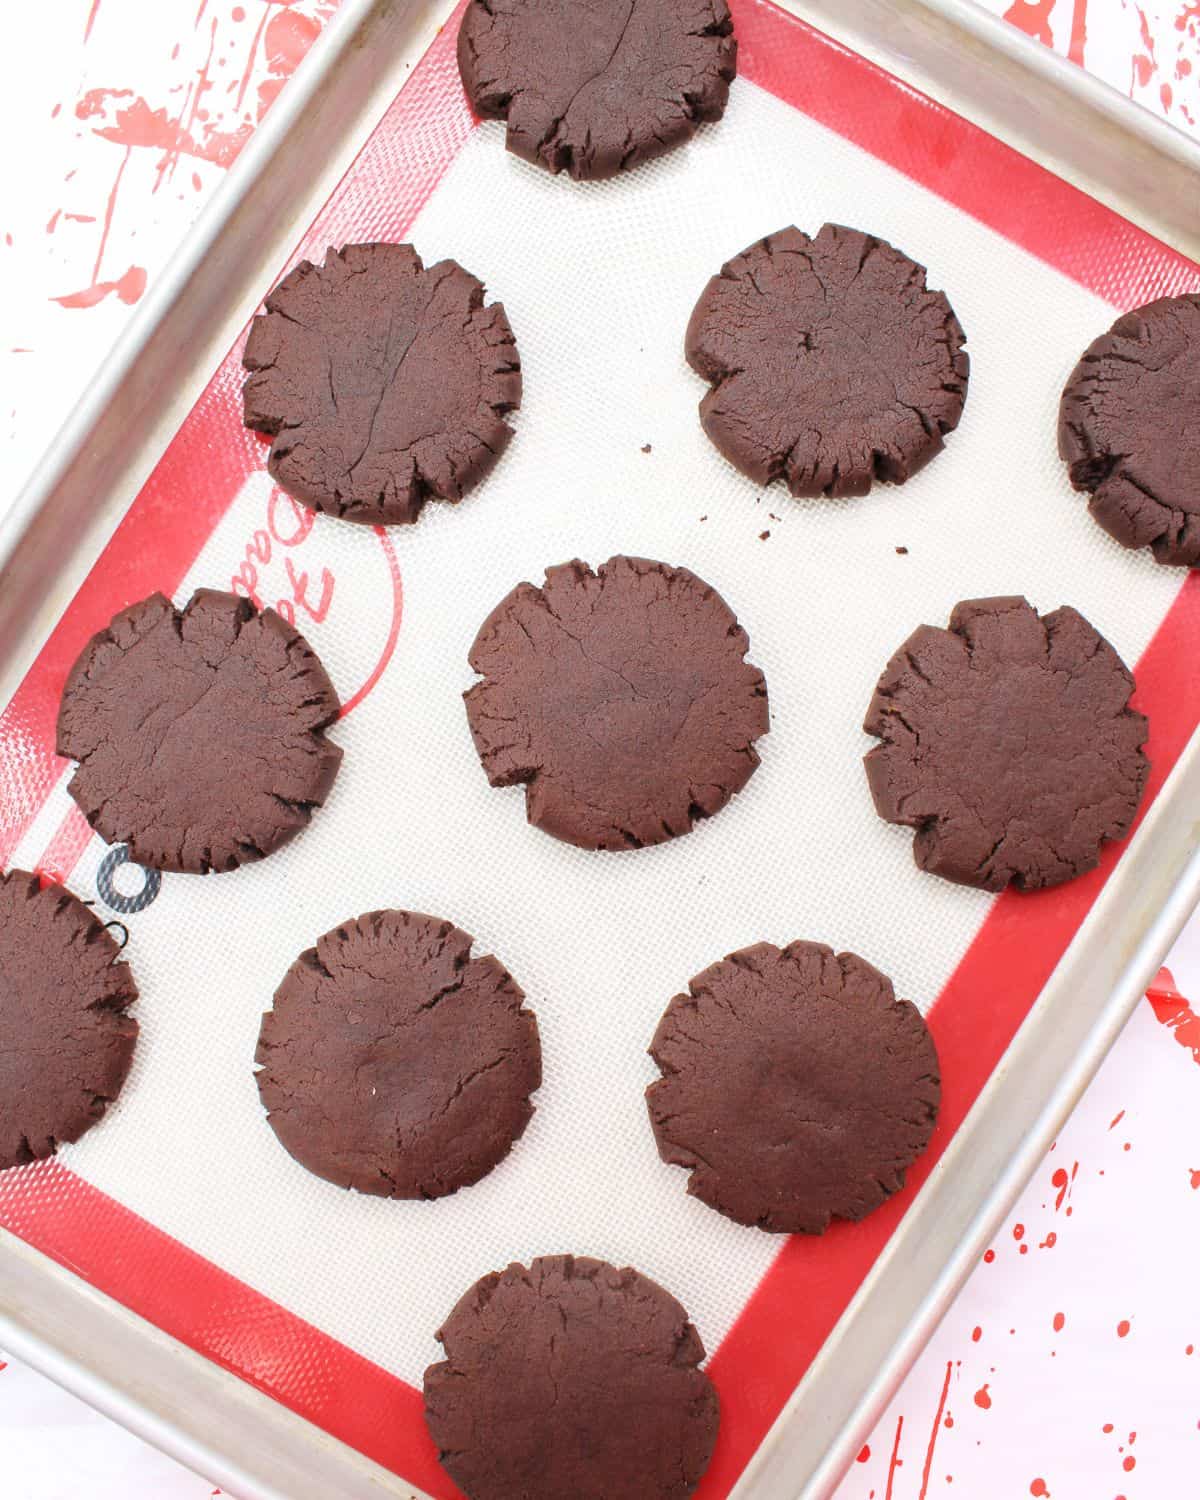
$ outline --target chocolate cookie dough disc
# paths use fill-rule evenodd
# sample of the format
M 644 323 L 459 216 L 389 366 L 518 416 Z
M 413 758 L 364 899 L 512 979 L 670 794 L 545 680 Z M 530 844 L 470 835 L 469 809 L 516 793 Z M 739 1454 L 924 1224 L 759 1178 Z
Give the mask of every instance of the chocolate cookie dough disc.
M 858 1221 L 903 1186 L 905 1171 L 928 1145 L 940 1102 L 939 1066 L 933 1041 L 915 1005 L 895 999 L 891 981 L 859 957 L 810 942 L 794 942 L 782 950 L 766 942 L 733 953 L 691 980 L 688 993 L 674 997 L 658 1027 L 650 1051 L 664 1076 L 646 1091 L 651 1120 L 663 1161 L 689 1169 L 688 1192 L 737 1222 L 776 1232 L 823 1233 L 832 1217 Z
M 1020 596 L 963 601 L 954 608 L 948 631 L 921 625 L 894 655 L 878 685 L 863 727 L 883 741 L 864 758 L 876 809 L 884 819 L 917 829 L 912 848 L 919 867 L 954 881 L 998 892 L 1010 883 L 1027 890 L 1061 883 L 1096 866 L 1103 840 L 1123 838 L 1132 824 L 1145 785 L 1147 720 L 1128 706 L 1135 682 L 1115 651 L 1081 615 L 1066 606 L 1042 617 Z
M 795 496 L 865 495 L 876 480 L 903 483 L 943 448 L 943 436 L 957 426 L 965 400 L 969 368 L 962 329 L 944 293 L 927 290 L 924 268 L 884 241 L 856 230 L 827 223 L 813 239 L 792 226 L 756 242 L 710 279 L 693 312 L 685 337 L 689 364 L 714 387 L 700 403 L 701 422 L 714 445 L 742 472 L 761 485 L 783 477 Z
M 288 1152 L 307 1169 L 337 1184 L 371 1194 L 411 1199 L 443 1197 L 485 1176 L 508 1152 L 534 1113 L 529 1097 L 542 1081 L 537 1024 L 519 987 L 494 957 L 470 958 L 471 937 L 445 920 L 403 910 L 371 912 L 328 933 L 293 963 L 263 1019 L 257 1054 L 259 1091 L 272 1128 Z
M 705 1356 L 701 1340 L 678 1301 L 640 1273 L 586 1257 L 548 1256 L 484 1277 L 462 1297 L 437 1335 L 447 1359 L 425 1370 L 425 1417 L 442 1464 L 469 1500 L 682 1500 L 693 1493 L 711 1458 L 720 1418 L 716 1390 L 698 1366 Z
M 492 786 L 526 783 L 527 818 L 537 827 L 581 848 L 614 850 L 656 844 L 689 831 L 695 820 L 715 813 L 743 786 L 759 763 L 753 743 L 769 729 L 766 684 L 760 671 L 744 660 L 749 641 L 721 596 L 689 570 L 618 555 L 594 571 L 577 560 L 548 570 L 542 588 L 522 583 L 488 616 L 471 648 L 470 665 L 484 678 L 464 695 L 473 739 Z
M 673 149 L 693 135 L 701 122 L 720 119 L 736 69 L 737 50 L 726 0 L 470 0 L 458 37 L 458 61 L 466 91 L 475 110 L 484 117 L 507 119 L 507 149 L 556 173 L 565 169 L 576 179 L 606 178 Z
M 308 824 L 312 808 L 326 800 L 342 756 L 322 732 L 339 714 L 339 700 L 316 655 L 297 631 L 272 610 L 257 612 L 246 598 L 200 589 L 181 612 L 159 593 L 121 612 L 87 645 L 67 679 L 58 717 L 58 753 L 80 762 L 68 789 L 92 825 L 109 843 L 126 843 L 135 862 L 160 869 L 196 873 L 229 870 L 273 852 Z
M 59 885 L 43 888 L 37 875 L 15 869 L 0 878 L 0 1170 L 47 1157 L 61 1144 L 76 1141 L 102 1117 L 108 1104 L 118 1096 L 130 1067 L 139 1026 L 125 1011 L 138 998 L 135 982 L 114 938 L 83 903 Z
M 456 502 L 488 472 L 512 435 L 504 417 L 521 403 L 520 364 L 511 328 L 500 303 L 485 306 L 482 283 L 450 259 L 426 268 L 411 245 L 369 244 L 328 251 L 322 267 L 303 260 L 266 299 L 266 312 L 254 319 L 245 349 L 244 419 L 246 426 L 273 437 L 268 470 L 284 490 L 314 509 L 352 521 L 374 524 L 413 523 L 429 497 Z
M 1200 565 L 1200 293 L 1160 299 L 1121 317 L 1088 347 L 1067 383 L 1060 405 L 1059 446 L 1075 489 L 1092 492 L 1088 510 L 1104 529 L 1125 547 L 1150 547 L 1157 563 Z

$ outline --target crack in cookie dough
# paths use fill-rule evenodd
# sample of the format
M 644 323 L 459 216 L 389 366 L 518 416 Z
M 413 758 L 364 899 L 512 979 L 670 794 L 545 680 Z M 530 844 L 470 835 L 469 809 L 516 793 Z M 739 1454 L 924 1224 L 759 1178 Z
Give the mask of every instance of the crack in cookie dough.
M 461 1298 L 437 1335 L 447 1358 L 425 1370 L 425 1418 L 443 1466 L 470 1500 L 685 1500 L 695 1490 L 710 1460 L 720 1423 L 716 1390 L 699 1366 L 705 1355 L 701 1340 L 682 1306 L 660 1286 L 638 1272 L 586 1257 L 556 1254 L 485 1276 Z
M 1097 522 L 1124 547 L 1149 547 L 1157 563 L 1200 566 L 1200 293 L 1160 299 L 1123 315 L 1087 348 L 1067 383 L 1060 403 L 1059 448 L 1075 489 L 1092 493 L 1088 509 Z
M 182 612 L 159 593 L 121 612 L 89 642 L 68 677 L 58 716 L 58 753 L 79 762 L 68 789 L 94 829 L 110 843 L 126 843 L 135 862 L 158 869 L 194 873 L 227 871 L 273 852 L 308 824 L 313 807 L 323 804 L 332 786 L 343 753 L 322 732 L 339 716 L 339 700 L 315 653 L 299 633 L 272 610 L 257 612 L 249 601 L 231 593 L 199 589 Z
M 61 1144 L 75 1141 L 96 1123 L 119 1093 L 129 1071 L 138 1032 L 137 1022 L 125 1013 L 139 995 L 128 964 L 119 959 L 119 945 L 88 907 L 61 886 L 42 887 L 38 875 L 15 869 L 0 877 L 0 1171 L 47 1157 Z
M 1121 839 L 1131 829 L 1150 766 L 1141 748 L 1147 736 L 1147 719 L 1128 707 L 1135 681 L 1114 650 L 1078 612 L 1066 606 L 1042 617 L 1021 597 L 966 600 L 954 608 L 948 630 L 921 625 L 892 658 L 877 687 L 863 728 L 883 741 L 864 757 L 869 784 L 880 817 L 917 829 L 913 855 L 921 868 L 960 883 L 998 892 L 1010 883 L 1024 890 L 1057 884 L 1096 867 L 1104 840 Z
M 543 587 L 522 583 L 485 620 L 470 651 L 470 666 L 484 678 L 464 695 L 477 752 L 494 787 L 526 783 L 527 815 L 533 825 L 581 848 L 614 850 L 647 846 L 688 832 L 696 820 L 716 813 L 743 787 L 759 763 L 753 744 L 769 727 L 766 683 L 760 671 L 744 660 L 750 641 L 719 594 L 690 571 L 650 560 L 617 556 L 593 571 L 578 560 L 547 570 Z
M 364 524 L 414 523 L 430 496 L 455 503 L 489 471 L 513 434 L 505 418 L 521 401 L 520 363 L 511 329 L 501 304 L 484 305 L 483 284 L 450 259 L 426 269 L 411 245 L 367 244 L 329 251 L 322 267 L 303 260 L 266 298 L 266 312 L 254 318 L 244 353 L 244 424 L 273 438 L 268 469 L 284 490 L 314 509 Z
M 534 1113 L 529 1097 L 541 1084 L 541 1055 L 536 1021 L 515 981 L 492 955 L 471 959 L 472 938 L 448 921 L 417 913 L 393 910 L 372 912 L 327 933 L 293 963 L 262 1022 L 257 1054 L 259 1091 L 271 1126 L 287 1151 L 308 1170 L 342 1187 L 394 1198 L 429 1199 L 445 1196 L 482 1178 L 507 1155 Z
M 646 1099 L 661 1158 L 690 1172 L 688 1192 L 735 1221 L 779 1233 L 823 1233 L 833 1217 L 858 1221 L 904 1185 L 905 1171 L 928 1145 L 940 1103 L 939 1061 L 925 1022 L 911 1002 L 896 1000 L 890 980 L 852 953 L 837 954 L 824 945 L 799 940 L 782 949 L 764 942 L 731 954 L 690 981 L 689 990 L 670 1001 L 649 1048 L 664 1077 L 647 1088 Z
M 605 179 L 669 151 L 692 136 L 700 123 L 721 118 L 736 71 L 737 48 L 726 0 L 470 0 L 457 37 L 459 67 L 468 97 L 480 116 L 507 120 L 507 149 L 555 173 L 565 170 L 576 179 Z
M 813 239 L 791 226 L 751 245 L 710 280 L 692 313 L 684 347 L 689 364 L 713 387 L 699 404 L 702 424 L 713 444 L 739 470 L 761 485 L 783 477 L 795 497 L 865 495 L 876 480 L 904 483 L 942 449 L 944 435 L 957 427 L 965 401 L 969 369 L 963 331 L 944 293 L 927 290 L 924 268 L 879 238 L 834 224 L 826 224 Z

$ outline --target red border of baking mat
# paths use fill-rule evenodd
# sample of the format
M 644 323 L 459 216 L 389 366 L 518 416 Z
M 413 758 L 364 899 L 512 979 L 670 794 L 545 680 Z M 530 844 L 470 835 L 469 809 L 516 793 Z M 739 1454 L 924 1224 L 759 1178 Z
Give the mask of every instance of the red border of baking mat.
M 978 1094 L 1098 893 L 1120 851 L 1109 846 L 1099 870 L 1054 891 L 1000 896 L 929 1014 L 946 1073 L 943 1106 L 933 1143 L 899 1193 L 861 1225 L 836 1224 L 820 1239 L 791 1238 L 780 1252 L 708 1366 L 722 1396 L 723 1432 L 700 1496 L 715 1500 L 728 1494 Z M 51 1160 L 0 1177 L 0 1223 L 159 1327 L 436 1497 L 455 1495 L 425 1433 L 418 1392 L 173 1239 Z M 1200 285 L 1200 268 L 1078 190 L 765 0 L 733 0 L 742 75 L 908 175 L 1120 308 Z M 65 673 L 97 624 L 154 587 L 173 592 L 248 475 L 262 468 L 262 446 L 222 416 L 242 379 L 236 350 L 229 355 L 172 442 L 0 720 L 0 864 L 6 861 L 62 771 L 53 751 L 55 713 Z M 323 248 L 322 225 L 384 173 L 407 226 L 473 130 L 453 63 L 457 16 L 438 36 L 305 240 L 305 247 Z M 1137 665 L 1138 703 L 1150 716 L 1151 797 L 1157 792 L 1200 718 L 1200 675 L 1186 666 L 1200 655 L 1200 577 L 1191 573 Z M 83 847 L 69 817 L 50 843 L 56 874 L 67 876 Z

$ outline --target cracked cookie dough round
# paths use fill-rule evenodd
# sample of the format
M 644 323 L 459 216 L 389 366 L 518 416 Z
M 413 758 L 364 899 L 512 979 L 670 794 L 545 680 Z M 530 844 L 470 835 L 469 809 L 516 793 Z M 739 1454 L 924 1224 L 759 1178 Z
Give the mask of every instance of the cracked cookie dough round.
M 77 1140 L 96 1123 L 119 1093 L 129 1071 L 138 1032 L 137 1022 L 126 1013 L 138 994 L 128 963 L 120 960 L 118 943 L 87 906 L 60 885 L 42 886 L 38 875 L 15 869 L 0 877 L 0 1171 L 47 1157 L 60 1145 Z
M 712 387 L 699 405 L 703 428 L 715 446 L 740 471 L 761 485 L 783 477 L 795 497 L 865 495 L 876 480 L 904 483 L 942 449 L 944 436 L 959 424 L 970 370 L 963 331 L 944 293 L 927 289 L 924 268 L 877 236 L 827 223 L 813 239 L 792 226 L 758 241 L 728 263 L 708 283 L 693 312 L 684 342 L 687 361 Z
M 484 305 L 484 285 L 451 259 L 426 268 L 411 245 L 365 244 L 329 250 L 321 267 L 302 260 L 266 298 L 266 312 L 254 318 L 244 353 L 244 425 L 272 437 L 268 469 L 284 490 L 311 508 L 354 522 L 389 525 L 415 522 L 428 498 L 457 502 L 487 474 L 513 434 L 505 418 L 521 401 L 520 361 L 502 304 Z
M 556 1254 L 485 1276 L 461 1298 L 437 1335 L 447 1358 L 425 1370 L 425 1418 L 443 1466 L 469 1500 L 681 1500 L 694 1492 L 711 1458 L 719 1424 L 717 1391 L 699 1367 L 705 1349 L 681 1304 L 645 1275 L 588 1258 Z
M 743 787 L 759 763 L 753 744 L 769 727 L 766 683 L 761 672 L 745 660 L 749 640 L 720 594 L 686 568 L 618 555 L 594 571 L 578 560 L 547 570 L 543 587 L 520 583 L 483 623 L 470 652 L 470 665 L 483 679 L 464 694 L 476 749 L 493 787 L 525 783 L 528 821 L 580 848 L 617 850 L 656 844 L 688 832 L 696 820 L 716 813 Z
M 1023 890 L 1059 884 L 1097 866 L 1103 841 L 1123 838 L 1131 828 L 1150 766 L 1141 748 L 1147 737 L 1147 719 L 1128 706 L 1135 681 L 1111 645 L 1077 611 L 1066 606 L 1042 616 L 1021 596 L 967 600 L 954 607 L 948 630 L 921 625 L 893 656 L 877 686 L 863 728 L 883 741 L 864 757 L 868 781 L 880 817 L 916 829 L 912 851 L 919 867 L 956 882 L 998 892 L 1010 883 Z
M 1200 566 L 1200 292 L 1160 299 L 1123 315 L 1087 348 L 1065 387 L 1060 404 L 1059 447 L 1075 489 L 1090 493 L 1089 512 L 1120 544 L 1131 548 L 1148 547 L 1159 564 Z
M 940 1103 L 940 1076 L 935 1046 L 920 1012 L 909 1002 L 896 1000 L 890 980 L 859 957 L 799 940 L 782 949 L 764 942 L 731 954 L 690 980 L 689 990 L 670 1001 L 649 1050 L 664 1076 L 646 1090 L 647 1103 L 661 1159 L 689 1170 L 688 1193 L 740 1223 L 779 1233 L 822 1234 L 833 1217 L 859 1221 L 903 1186 L 906 1171 L 929 1143 Z
M 689 139 L 701 123 L 721 118 L 736 71 L 737 46 L 726 0 L 470 0 L 458 36 L 458 63 L 468 98 L 478 115 L 507 120 L 507 149 L 555 174 L 565 169 L 576 179 L 605 179 L 669 151 Z
M 125 843 L 136 863 L 163 870 L 192 873 L 227 871 L 272 853 L 308 824 L 312 809 L 325 801 L 340 765 L 342 752 L 323 733 L 339 714 L 339 700 L 317 656 L 300 634 L 273 610 L 256 611 L 250 601 L 231 593 L 199 589 L 182 612 L 159 593 L 119 613 L 85 648 L 66 681 L 58 717 L 57 752 L 79 763 L 68 789 L 94 829 L 110 843 Z
M 379 1196 L 413 1199 L 441 1198 L 481 1179 L 506 1156 L 534 1113 L 529 1097 L 542 1083 L 538 1027 L 519 987 L 494 956 L 471 957 L 472 938 L 445 919 L 399 910 L 370 912 L 323 935 L 292 964 L 263 1019 L 256 1057 L 258 1087 L 271 1126 L 285 1149 L 306 1169 L 340 1186 Z

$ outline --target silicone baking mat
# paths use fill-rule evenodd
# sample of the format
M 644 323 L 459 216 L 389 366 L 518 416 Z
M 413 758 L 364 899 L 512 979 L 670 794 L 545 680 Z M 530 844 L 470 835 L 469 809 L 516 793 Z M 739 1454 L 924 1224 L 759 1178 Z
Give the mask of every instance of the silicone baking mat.
M 860 722 L 882 664 L 918 622 L 943 623 L 957 598 L 1023 591 L 1041 610 L 1074 603 L 1135 663 L 1157 791 L 1200 716 L 1200 682 L 1188 666 L 1200 638 L 1200 584 L 1117 547 L 1089 521 L 1055 454 L 1056 397 L 1081 348 L 1124 307 L 1200 284 L 1197 267 L 1027 160 L 763 0 L 739 0 L 739 74 L 725 119 L 683 150 L 609 184 L 555 180 L 504 153 L 501 127 L 473 122 L 457 83 L 454 18 L 430 48 L 296 254 L 356 240 L 411 238 L 428 263 L 452 254 L 505 303 L 522 353 L 526 392 L 513 443 L 490 479 L 459 508 L 432 504 L 417 527 L 384 533 L 310 516 L 273 487 L 262 444 L 240 427 L 240 339 L 186 420 L 0 720 L 0 860 L 50 871 L 129 925 L 143 1033 L 130 1083 L 102 1126 L 55 1160 L 0 1176 L 0 1222 L 161 1327 L 436 1496 L 453 1495 L 423 1430 L 418 1387 L 440 1320 L 470 1281 L 509 1260 L 568 1249 L 637 1265 L 680 1296 L 702 1332 L 723 1405 L 722 1435 L 702 1495 L 727 1494 L 979 1091 L 1117 859 L 1059 891 L 994 899 L 919 874 L 905 833 L 877 821 L 864 782 Z M 688 565 L 721 590 L 746 627 L 772 696 L 762 767 L 731 807 L 684 839 L 637 853 L 589 856 L 526 827 L 520 791 L 489 790 L 472 749 L 460 698 L 475 628 L 510 586 L 576 554 L 595 564 L 619 550 Z M 684 1174 L 658 1163 L 640 1095 L 655 1073 L 644 1053 L 661 1010 L 692 974 L 734 947 L 801 936 L 861 952 L 929 1013 L 943 1063 L 945 1102 L 935 1141 L 902 1193 L 864 1223 L 785 1242 L 729 1223 L 684 1195 Z M 511 1157 L 480 1185 L 432 1205 L 360 1199 L 306 1175 L 263 1123 L 251 1067 L 260 1014 L 294 954 L 346 916 L 392 904 L 450 916 L 511 968 L 540 1017 L 547 1075 L 533 1123 Z M 262 864 L 204 880 L 142 873 L 94 838 L 69 801 L 52 734 L 61 681 L 81 646 L 117 609 L 157 588 L 184 600 L 197 585 L 235 587 L 290 614 L 322 655 L 347 707 L 334 733 L 346 758 L 330 801 L 296 843 Z M 798 502 L 737 475 L 703 438 L 695 410 L 704 389 L 681 358 L 686 317 L 709 274 L 757 237 L 792 221 L 811 231 L 829 219 L 873 230 L 926 263 L 965 324 L 973 366 L 966 415 L 943 455 L 908 485 L 855 500 Z

